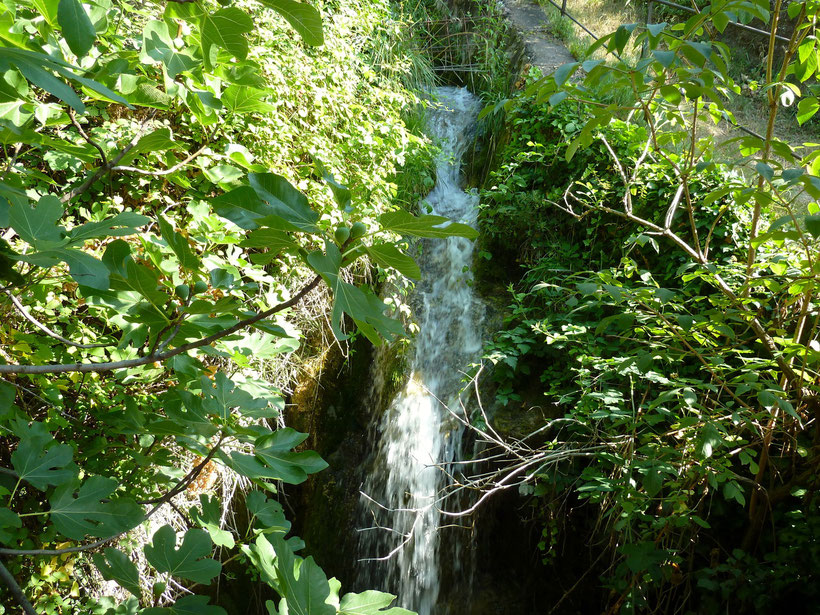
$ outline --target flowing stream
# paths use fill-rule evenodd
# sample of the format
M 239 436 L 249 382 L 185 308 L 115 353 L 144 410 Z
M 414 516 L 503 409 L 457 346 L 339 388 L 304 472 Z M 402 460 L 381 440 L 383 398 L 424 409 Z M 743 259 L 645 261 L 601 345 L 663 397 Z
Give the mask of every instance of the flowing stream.
M 363 566 L 363 581 L 399 595 L 399 604 L 423 615 L 442 614 L 438 604 L 443 567 L 456 578 L 469 577 L 460 548 L 443 549 L 439 530 L 442 520 L 436 495 L 447 485 L 450 466 L 460 451 L 462 429 L 449 410 L 460 411 L 459 395 L 465 370 L 481 349 L 481 327 L 484 309 L 470 287 L 473 244 L 467 238 L 425 239 L 419 261 L 423 276 L 412 299 L 418 327 L 408 381 L 382 416 L 379 426 L 375 465 L 364 486 L 367 522 L 372 528 L 361 533 L 360 556 L 364 558 L 389 558 L 383 563 Z M 434 213 L 472 225 L 476 224 L 478 196 L 460 189 L 460 170 L 463 155 L 472 138 L 481 102 L 464 88 L 443 87 L 436 90 L 439 105 L 429 110 L 428 133 L 442 144 L 437 163 L 437 184 L 426 200 Z

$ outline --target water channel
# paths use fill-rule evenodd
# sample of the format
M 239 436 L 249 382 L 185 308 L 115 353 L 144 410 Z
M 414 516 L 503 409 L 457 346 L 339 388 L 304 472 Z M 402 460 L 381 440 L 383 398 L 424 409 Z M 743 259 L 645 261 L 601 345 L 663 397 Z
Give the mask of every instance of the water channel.
M 442 567 L 464 580 L 470 576 L 467 548 L 442 547 L 440 528 L 442 524 L 439 495 L 450 479 L 452 464 L 461 450 L 462 428 L 451 412 L 460 410 L 459 394 L 463 386 L 464 371 L 480 352 L 484 307 L 470 287 L 473 242 L 461 237 L 430 239 L 423 241 L 419 263 L 423 274 L 412 301 L 418 328 L 408 381 L 381 418 L 376 431 L 378 442 L 374 467 L 363 487 L 363 518 L 372 528 L 361 533 L 360 558 L 384 558 L 383 562 L 362 562 L 362 579 L 367 586 L 380 587 L 398 595 L 398 603 L 423 615 L 441 614 L 436 607 L 441 593 Z M 429 111 L 428 134 L 442 146 L 436 163 L 437 183 L 425 201 L 433 213 L 475 226 L 477 217 L 478 195 L 463 190 L 460 182 L 462 158 L 473 137 L 481 101 L 464 88 L 445 87 L 436 89 L 436 102 Z

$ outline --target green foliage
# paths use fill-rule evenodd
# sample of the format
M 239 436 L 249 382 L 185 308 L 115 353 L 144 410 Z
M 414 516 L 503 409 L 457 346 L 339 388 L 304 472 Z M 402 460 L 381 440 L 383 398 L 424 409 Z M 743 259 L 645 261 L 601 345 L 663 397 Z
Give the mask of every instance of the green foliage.
M 176 533 L 171 526 L 166 525 L 155 532 L 151 544 L 144 547 L 145 554 L 149 563 L 159 572 L 168 572 L 170 575 L 207 585 L 221 571 L 221 564 L 215 560 L 204 556 L 211 554 L 212 544 L 207 532 L 194 529 L 186 532 L 179 548 L 175 549 Z
M 105 580 L 115 580 L 119 585 L 126 589 L 138 599 L 142 597 L 139 574 L 135 564 L 129 559 L 127 555 L 116 549 L 110 547 L 105 549 L 104 554 L 93 554 L 92 559 Z
M 316 563 L 293 554 L 301 548 L 275 498 L 279 483 L 299 484 L 328 465 L 303 445 L 307 435 L 281 426 L 285 403 L 282 392 L 263 378 L 292 360 L 307 330 L 322 321 L 294 313 L 305 296 L 322 283 L 329 285 L 333 328 L 340 342 L 356 328 L 376 344 L 405 334 L 371 287 L 361 283 L 371 263 L 400 274 L 420 274 L 399 236 L 473 235 L 473 230 L 441 218 L 394 211 L 412 201 L 429 176 L 431 145 L 404 123 L 420 100 L 404 87 L 408 46 L 401 45 L 402 30 L 385 2 L 356 2 L 343 6 L 268 0 L 228 3 L 130 3 L 21 0 L 0 6 L 0 147 L 4 148 L 0 177 L 0 277 L 4 281 L 0 399 L 0 541 L 8 550 L 3 559 L 38 612 L 225 613 L 203 596 L 183 596 L 166 582 L 209 585 L 222 573 L 222 558 L 249 557 L 251 569 L 281 594 L 281 610 L 304 608 L 307 582 L 328 586 L 326 612 L 384 612 L 394 598 L 378 593 L 339 600 Z M 245 502 L 254 519 L 244 534 L 224 524 L 223 501 L 195 489 L 210 471 L 239 475 L 256 486 Z M 155 531 L 150 543 L 128 555 L 108 543 L 122 539 L 189 492 L 199 505 L 185 505 L 196 528 L 179 533 L 169 524 Z M 126 589 L 122 602 L 97 595 L 97 573 Z M 250 547 L 269 540 L 277 547 L 275 563 L 252 557 Z M 397 53 L 371 64 L 379 40 L 396 40 Z M 290 563 L 267 577 L 265 565 L 280 566 L 279 557 Z M 2 611 L 12 595 L 0 588 Z M 404 166 L 409 177 L 395 180 Z
M 609 612 L 664 612 L 671 603 L 685 612 L 765 612 L 788 597 L 811 603 L 816 582 L 811 572 L 818 567 L 815 530 L 817 523 L 815 464 L 817 372 L 817 239 L 813 218 L 818 210 L 817 145 L 793 146 L 768 136 L 737 138 L 735 156 L 716 155 L 711 139 L 701 138 L 699 128 L 724 116 L 726 99 L 740 93 L 729 72 L 729 49 L 702 37 L 709 27 L 725 28 L 724 19 L 769 21 L 769 2 L 725 2 L 682 23 L 623 27 L 593 46 L 628 59 L 629 45 L 647 50 L 631 59 L 572 63 L 531 84 L 523 97 L 506 104 L 512 135 L 484 194 L 481 214 L 485 247 L 508 268 L 524 265 L 501 331 L 486 349 L 501 406 L 517 402 L 556 408 L 560 418 L 538 431 L 546 442 L 537 454 L 586 451 L 589 461 L 572 459 L 540 468 L 530 492 L 549 496 L 537 504 L 551 520 L 561 513 L 554 502 L 593 504 L 599 512 L 595 525 L 583 529 L 613 547 L 614 566 L 604 574 Z M 767 69 L 771 131 L 785 89 L 811 97 L 811 90 L 799 85 L 799 48 L 813 32 L 814 3 L 795 3 L 792 19 L 806 19 L 792 43 L 794 54 Z M 602 103 L 594 88 L 603 81 L 619 92 Z M 585 74 L 575 83 L 568 78 L 582 66 Z
M 102 537 L 113 536 L 135 527 L 144 517 L 143 510 L 130 498 L 109 498 L 119 484 L 116 479 L 100 476 L 92 476 L 78 485 L 71 483 L 58 487 L 50 500 L 51 507 L 48 512 L 55 529 L 67 538 L 81 541 L 85 536 Z
M 336 579 L 328 579 L 311 557 L 303 558 L 295 555 L 291 547 L 281 536 L 274 536 L 269 540 L 261 534 L 254 544 L 244 547 L 244 551 L 260 570 L 261 575 L 275 586 L 282 598 L 277 607 L 271 600 L 265 604 L 270 615 L 298 614 L 303 615 L 317 615 L 338 613 L 342 615 L 413 615 L 408 611 L 399 607 L 388 608 L 396 597 L 382 592 L 370 591 L 359 594 L 349 593 L 339 597 L 339 584 Z

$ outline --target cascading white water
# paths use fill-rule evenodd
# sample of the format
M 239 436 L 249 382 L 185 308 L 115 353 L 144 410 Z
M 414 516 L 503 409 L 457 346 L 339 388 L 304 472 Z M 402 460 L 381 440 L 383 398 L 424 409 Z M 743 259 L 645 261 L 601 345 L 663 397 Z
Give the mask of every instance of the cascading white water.
M 369 520 L 382 529 L 362 532 L 361 557 L 389 557 L 385 565 L 366 569 L 362 580 L 398 594 L 400 604 L 423 615 L 435 614 L 440 591 L 441 557 L 437 495 L 448 482 L 449 465 L 460 449 L 461 426 L 448 409 L 458 410 L 463 372 L 482 347 L 480 329 L 484 309 L 469 286 L 473 247 L 471 240 L 455 238 L 425 240 L 419 262 L 423 276 L 415 291 L 416 319 L 419 326 L 409 380 L 382 417 L 375 466 L 364 485 Z M 478 195 L 461 190 L 459 179 L 461 160 L 470 139 L 482 103 L 464 88 L 437 88 L 437 105 L 430 110 L 428 133 L 442 143 L 437 165 L 437 184 L 426 200 L 433 212 L 470 225 L 476 224 Z M 457 560 L 447 563 L 452 572 L 460 567 Z

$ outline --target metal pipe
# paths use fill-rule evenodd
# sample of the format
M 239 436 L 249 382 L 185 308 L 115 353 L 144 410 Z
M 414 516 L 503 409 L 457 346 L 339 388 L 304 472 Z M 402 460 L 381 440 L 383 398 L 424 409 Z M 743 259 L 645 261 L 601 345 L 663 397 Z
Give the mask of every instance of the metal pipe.
M 566 12 L 566 16 L 588 34 L 595 40 L 599 40 L 599 37 L 597 36 L 585 26 L 571 15 L 570 13 Z M 551 5 L 560 10 L 562 8 L 552 0 L 547 0 Z
M 695 14 L 699 13 L 693 9 L 693 8 L 672 2 L 668 0 L 652 0 L 669 7 L 686 11 Z M 738 28 L 764 35 L 768 37 L 771 33 L 742 23 L 730 21 L 729 24 Z M 789 38 L 779 35 L 775 35 L 775 38 L 780 41 L 789 42 Z
M 676 8 L 680 8 L 694 13 L 695 11 L 691 8 L 676 4 L 667 0 L 649 0 L 648 7 L 647 23 L 650 23 L 653 14 L 652 9 L 654 1 L 655 2 Z M 739 124 L 733 124 L 729 122 L 730 126 L 745 133 L 760 139 L 765 139 L 762 135 Z M 568 12 L 565 16 L 570 19 L 587 33 L 595 40 L 599 40 L 598 37 L 577 20 Z M 561 8 L 552 0 L 546 0 L 557 9 Z M 768 36 L 770 34 L 750 27 L 747 27 L 754 31 L 760 32 Z M 788 40 L 781 37 L 777 37 L 782 40 Z M 739 26 L 743 26 L 743 24 L 733 24 Z M 562 2 L 566 6 L 566 0 Z

